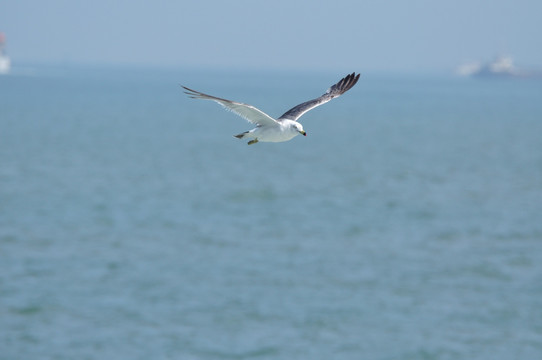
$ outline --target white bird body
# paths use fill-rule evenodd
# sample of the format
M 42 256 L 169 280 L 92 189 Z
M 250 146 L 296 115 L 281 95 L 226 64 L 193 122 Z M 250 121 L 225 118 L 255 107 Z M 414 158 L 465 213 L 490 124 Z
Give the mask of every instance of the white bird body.
M 240 139 L 247 138 L 253 139 L 247 143 L 250 145 L 260 142 L 281 142 L 288 141 L 300 134 L 306 136 L 303 126 L 297 121 L 304 113 L 331 100 L 332 99 L 341 95 L 356 84 L 360 76 L 353 73 L 343 78 L 337 83 L 332 86 L 321 96 L 315 99 L 307 101 L 292 108 L 277 119 L 271 117 L 262 111 L 251 105 L 237 102 L 213 96 L 182 86 L 190 97 L 199 99 L 212 100 L 218 103 L 226 109 L 231 111 L 244 118 L 248 121 L 257 125 L 254 129 L 245 132 L 234 136 Z
M 256 139 L 263 142 L 281 142 L 288 141 L 300 134 L 307 136 L 301 124 L 292 120 L 285 120 L 278 123 L 276 126 L 272 125 L 261 125 L 247 132 L 237 135 L 238 138 L 249 138 Z

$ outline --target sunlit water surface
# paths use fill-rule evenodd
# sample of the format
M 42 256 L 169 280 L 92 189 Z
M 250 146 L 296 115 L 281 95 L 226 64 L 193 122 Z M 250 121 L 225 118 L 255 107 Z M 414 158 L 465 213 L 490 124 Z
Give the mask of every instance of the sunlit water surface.
M 358 84 L 344 96 L 310 112 L 301 119 L 309 136 L 278 144 L 259 143 L 251 147 L 231 136 L 250 128 L 250 124 L 210 102 L 191 100 L 180 91 L 179 83 L 219 96 L 250 103 L 273 116 L 324 92 L 343 73 L 217 72 L 138 69 L 36 67 L 0 78 L 0 359 L 527 359 L 542 358 L 542 83 L 533 80 L 481 81 L 438 76 L 363 74 Z

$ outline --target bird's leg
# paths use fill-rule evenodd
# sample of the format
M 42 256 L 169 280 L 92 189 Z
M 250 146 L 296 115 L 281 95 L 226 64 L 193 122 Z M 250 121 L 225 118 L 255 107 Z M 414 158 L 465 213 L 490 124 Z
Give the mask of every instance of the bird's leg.
M 252 145 L 258 143 L 258 139 L 257 138 L 248 142 L 248 145 Z

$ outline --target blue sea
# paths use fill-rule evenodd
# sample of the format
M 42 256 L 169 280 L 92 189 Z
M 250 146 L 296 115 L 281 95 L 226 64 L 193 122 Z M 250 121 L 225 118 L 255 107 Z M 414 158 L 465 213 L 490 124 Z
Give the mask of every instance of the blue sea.
M 301 119 L 308 134 L 284 143 L 261 143 L 251 146 L 231 136 L 251 128 L 250 124 L 212 102 L 190 99 L 181 91 L 180 84 L 221 97 L 249 103 L 276 117 L 295 105 L 318 96 L 346 74 L 341 72 L 243 71 L 36 65 L 13 69 L 13 74 L 0 77 L 0 359 L 179 359 L 183 360 L 258 359 L 378 359 L 450 359 L 533 360 L 542 358 L 542 82 L 528 79 L 474 80 L 439 74 L 402 74 L 364 73 L 356 86 L 341 97 L 304 115 Z

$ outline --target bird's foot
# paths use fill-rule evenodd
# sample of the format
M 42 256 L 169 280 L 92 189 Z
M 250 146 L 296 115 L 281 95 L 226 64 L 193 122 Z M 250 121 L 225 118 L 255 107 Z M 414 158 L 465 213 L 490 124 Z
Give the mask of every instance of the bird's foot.
M 252 145 L 258 143 L 258 139 L 257 138 L 248 142 L 248 145 Z

